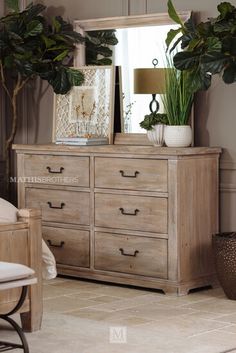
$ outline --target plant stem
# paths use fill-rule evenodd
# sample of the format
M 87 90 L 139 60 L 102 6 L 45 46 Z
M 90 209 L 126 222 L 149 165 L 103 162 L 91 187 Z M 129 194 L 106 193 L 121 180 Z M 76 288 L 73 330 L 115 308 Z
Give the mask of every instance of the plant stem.
M 22 89 L 29 79 L 30 78 L 27 78 L 23 80 L 20 74 L 18 73 L 17 81 L 15 86 L 13 90 L 12 96 L 11 96 L 7 87 L 5 84 L 5 77 L 3 81 L 2 79 L 3 86 L 10 100 L 12 108 L 12 125 L 10 134 L 5 143 L 5 148 L 6 170 L 6 182 L 7 196 L 9 193 L 10 174 L 11 164 L 10 166 L 11 158 L 11 147 L 15 137 L 17 130 L 18 121 L 17 106 L 17 98 L 20 91 Z M 3 76 L 1 73 L 1 77 L 4 77 L 4 73 Z

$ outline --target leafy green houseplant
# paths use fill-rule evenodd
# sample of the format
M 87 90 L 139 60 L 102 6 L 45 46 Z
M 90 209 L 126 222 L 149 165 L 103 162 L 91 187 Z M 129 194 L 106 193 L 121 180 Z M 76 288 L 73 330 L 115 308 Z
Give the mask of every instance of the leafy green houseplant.
M 97 66 L 106 65 L 112 65 L 112 58 L 113 52 L 111 47 L 117 45 L 118 41 L 116 37 L 115 30 L 101 30 L 99 31 L 90 31 L 85 33 L 86 55 L 86 63 L 90 65 L 99 65 Z
M 166 43 L 172 50 L 180 41 L 183 51 L 174 55 L 174 63 L 175 67 L 189 74 L 198 90 L 202 89 L 206 89 L 210 88 L 212 75 L 219 74 L 227 85 L 236 82 L 236 7 L 228 2 L 222 2 L 217 7 L 219 14 L 217 17 L 208 19 L 206 22 L 201 22 L 195 25 L 192 16 L 186 23 L 182 23 L 176 12 L 171 0 L 168 0 L 168 7 L 169 16 L 181 26 L 176 31 L 169 32 Z M 236 300 L 236 268 L 235 264 L 236 242 L 236 232 L 227 232 L 213 235 L 212 243 L 217 275 L 219 280 L 226 295 L 230 299 Z M 175 38 L 180 32 L 181 36 L 176 40 Z
M 165 129 L 165 142 L 167 146 L 172 147 L 185 147 L 190 145 L 192 141 L 192 135 L 191 128 L 189 125 L 189 120 L 194 98 L 194 93 L 191 87 L 191 83 L 189 74 L 181 71 L 175 68 L 172 63 L 172 59 L 167 56 L 167 64 L 168 68 L 165 71 L 165 94 L 161 96 L 165 112 L 167 116 L 168 123 Z
M 80 85 L 83 81 L 83 74 L 78 70 L 73 69 L 68 66 L 76 44 L 84 41 L 83 37 L 73 30 L 73 26 L 65 21 L 59 16 L 52 19 L 51 24 L 42 13 L 46 8 L 41 4 L 30 4 L 24 11 L 20 12 L 18 6 L 18 0 L 6 0 L 6 4 L 8 4 L 12 11 L 7 15 L 0 19 L 0 83 L 5 91 L 10 103 L 12 116 L 7 118 L 11 121 L 11 130 L 6 140 L 5 150 L 7 183 L 9 182 L 10 164 L 10 156 L 11 146 L 16 135 L 19 117 L 17 103 L 17 99 L 24 86 L 31 80 L 37 77 L 47 81 L 52 87 L 55 93 L 61 94 L 65 94 L 70 90 L 73 85 Z
M 162 146 L 164 142 L 164 127 L 167 122 L 167 116 L 166 114 L 162 114 L 155 112 L 150 113 L 152 114 L 145 115 L 144 120 L 140 123 L 140 127 L 146 130 L 147 132 L 147 136 L 150 142 L 155 146 Z
M 140 127 L 148 131 L 152 130 L 155 125 L 160 124 L 167 124 L 167 116 L 166 114 L 162 114 L 154 112 L 155 113 L 153 113 L 146 115 L 145 116 L 143 121 L 141 122 L 140 123 Z
M 217 17 L 208 19 L 206 22 L 194 23 L 192 14 L 186 23 L 182 22 L 175 9 L 171 0 L 168 0 L 168 11 L 170 18 L 180 25 L 179 29 L 175 30 L 171 30 L 168 34 L 166 41 L 167 46 L 172 50 L 180 42 L 183 51 L 176 54 L 173 59 L 175 67 L 180 70 L 187 70 L 192 77 L 192 81 L 195 87 L 195 90 L 206 89 L 210 88 L 212 75 L 217 74 L 221 74 L 224 82 L 228 84 L 236 82 L 236 7 L 227 2 L 220 3 L 217 7 L 219 14 Z M 177 34 L 179 37 L 176 39 Z

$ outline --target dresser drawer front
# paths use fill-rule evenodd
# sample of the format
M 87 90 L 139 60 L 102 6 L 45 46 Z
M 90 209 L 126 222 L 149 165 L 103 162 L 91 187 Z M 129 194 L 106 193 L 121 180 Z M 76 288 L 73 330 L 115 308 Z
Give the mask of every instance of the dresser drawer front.
M 95 160 L 95 186 L 99 188 L 110 188 L 136 190 L 144 190 L 166 192 L 167 190 L 167 171 L 168 165 L 166 160 L 147 160 L 141 159 L 103 158 L 97 157 Z
M 80 230 L 68 229 L 49 227 L 43 227 L 43 237 L 50 249 L 53 253 L 58 264 L 62 264 L 81 267 L 90 267 L 89 246 L 89 232 Z
M 90 223 L 89 211 L 90 207 L 90 193 L 84 192 L 69 191 L 55 190 L 35 188 L 26 188 L 26 208 L 41 208 L 42 212 L 42 217 L 43 221 L 48 221 L 62 223 L 69 223 L 74 224 L 89 225 Z
M 166 279 L 167 277 L 167 240 L 163 239 L 157 239 L 144 237 L 120 235 L 108 233 L 96 232 L 95 235 L 95 268 L 101 270 L 106 270 L 118 272 L 134 274 L 155 277 Z
M 95 226 L 123 229 L 146 231 L 167 234 L 167 198 L 146 197 L 126 195 L 103 194 L 97 193 L 95 196 Z
M 29 181 L 47 184 L 70 185 L 76 186 L 89 187 L 89 157 L 58 156 L 36 155 L 25 155 L 24 164 L 24 170 L 25 176 Z

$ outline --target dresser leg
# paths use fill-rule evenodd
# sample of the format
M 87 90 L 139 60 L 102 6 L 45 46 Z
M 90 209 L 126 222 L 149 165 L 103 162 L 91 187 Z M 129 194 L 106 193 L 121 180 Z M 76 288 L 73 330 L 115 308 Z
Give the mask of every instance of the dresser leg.
M 181 296 L 188 295 L 190 288 L 186 287 L 171 287 L 163 289 L 164 293 L 169 296 Z

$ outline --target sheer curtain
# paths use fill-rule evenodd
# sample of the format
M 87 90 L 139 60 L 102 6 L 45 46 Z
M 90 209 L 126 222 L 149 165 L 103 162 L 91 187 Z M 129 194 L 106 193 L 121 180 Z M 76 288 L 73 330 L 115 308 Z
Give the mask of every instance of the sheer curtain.
M 122 68 L 122 83 L 124 115 L 125 120 L 129 120 L 125 127 L 126 132 L 145 132 L 140 128 L 139 124 L 143 119 L 145 115 L 150 113 L 149 108 L 149 104 L 152 98 L 151 95 L 138 95 L 133 93 L 133 72 L 134 68 L 144 68 L 153 67 L 152 62 L 154 58 L 158 59 L 158 67 L 165 67 L 165 41 L 168 31 L 172 28 L 177 28 L 178 26 L 171 25 L 173 26 L 156 26 L 118 29 L 116 33 L 119 42 L 117 46 L 115 46 L 114 59 L 115 65 L 120 65 Z M 162 112 L 162 107 L 160 103 L 160 112 Z M 159 103 L 161 99 L 157 97 Z

